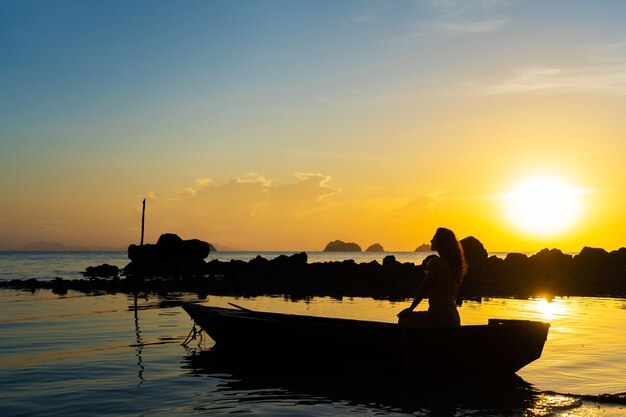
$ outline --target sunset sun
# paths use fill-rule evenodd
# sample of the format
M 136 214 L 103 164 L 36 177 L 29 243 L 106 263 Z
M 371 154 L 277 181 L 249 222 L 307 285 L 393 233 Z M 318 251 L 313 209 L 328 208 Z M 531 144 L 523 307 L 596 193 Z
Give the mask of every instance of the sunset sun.
M 564 232 L 575 226 L 580 216 L 580 195 L 582 191 L 571 186 L 563 179 L 548 177 L 536 177 L 519 182 L 512 192 L 505 196 L 508 219 L 515 226 L 526 234 L 547 236 Z

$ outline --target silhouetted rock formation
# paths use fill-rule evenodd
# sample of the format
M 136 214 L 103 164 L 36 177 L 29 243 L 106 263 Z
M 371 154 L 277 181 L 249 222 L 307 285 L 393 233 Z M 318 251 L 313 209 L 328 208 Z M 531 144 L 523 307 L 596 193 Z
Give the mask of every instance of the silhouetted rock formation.
M 340 240 L 336 240 L 328 243 L 325 248 L 323 252 L 360 252 L 362 251 L 361 247 L 357 244 L 352 242 L 344 242 Z
M 422 275 L 422 268 L 411 263 L 398 263 L 393 256 L 386 256 L 382 265 L 376 261 L 365 263 L 357 263 L 353 260 L 314 263 L 306 264 L 306 254 L 302 253 L 287 257 L 283 256 L 272 260 L 265 259 L 259 256 L 248 262 L 232 260 L 228 262 L 213 260 L 207 263 L 207 271 L 210 275 L 209 281 L 212 294 L 226 295 L 230 294 L 249 295 L 287 295 L 292 298 L 304 298 L 316 296 L 328 296 L 340 298 L 346 296 L 355 296 L 400 299 L 413 292 Z
M 184 240 L 175 234 L 167 233 L 161 235 L 155 245 L 150 244 L 142 245 L 130 245 L 128 249 L 128 256 L 131 261 L 123 270 L 127 273 L 141 275 L 162 275 L 188 273 L 202 273 L 206 264 L 203 260 L 209 255 L 211 247 L 209 243 L 196 239 Z
M 111 265 L 105 263 L 101 265 L 97 266 L 93 266 L 87 267 L 83 274 L 84 276 L 93 278 L 98 277 L 111 277 L 118 276 L 120 270 L 117 266 Z
M 416 248 L 414 252 L 428 252 L 432 251 L 431 245 L 427 244 L 421 244 Z
M 366 249 L 365 252 L 385 252 L 383 246 L 378 243 L 374 243 L 376 244 L 373 244 Z
M 485 268 L 489 258 L 488 253 L 481 242 L 472 235 L 461 240 L 460 242 L 463 249 L 468 268 L 463 284 L 460 290 L 460 295 L 463 296 L 470 292 L 471 284 L 478 285 L 485 278 L 484 275 Z
M 464 295 L 474 295 L 511 296 L 567 295 L 592 296 L 626 296 L 626 249 L 624 248 L 609 253 L 603 249 L 585 248 L 576 256 L 565 254 L 561 250 L 547 248 L 529 257 L 523 254 L 510 253 L 504 260 L 491 256 L 480 273 L 463 282 L 462 291 Z
M 488 257 L 488 253 L 481 242 L 473 236 L 469 236 L 461 240 L 460 242 L 463 248 L 465 258 L 469 268 L 481 268 L 487 261 Z
M 542 249 L 541 251 L 533 255 L 529 258 L 534 269 L 537 271 L 543 272 L 563 269 L 570 265 L 573 257 L 570 255 L 564 254 L 560 249 Z
M 282 255 L 270 260 L 258 256 L 248 262 L 235 260 L 227 261 L 212 260 L 206 264 L 203 259 L 208 255 L 207 243 L 196 240 L 184 241 L 175 235 L 163 235 L 156 245 L 131 246 L 128 253 L 132 261 L 123 271 L 128 277 L 137 276 L 137 270 L 145 277 L 155 276 L 161 279 L 121 279 L 116 275 L 108 279 L 56 280 L 50 281 L 24 280 L 0 281 L 0 287 L 33 290 L 45 287 L 63 295 L 70 289 L 89 293 L 101 291 L 114 292 L 196 292 L 201 299 L 209 294 L 239 296 L 279 295 L 296 299 L 318 296 L 343 297 L 365 297 L 400 300 L 412 297 L 424 276 L 423 266 L 398 262 L 393 255 L 386 255 L 382 262 L 357 263 L 353 260 L 329 262 L 308 263 L 306 253 L 297 253 L 290 256 Z M 470 267 L 460 289 L 460 296 L 464 298 L 487 296 L 515 296 L 519 297 L 542 296 L 626 296 L 626 247 L 610 252 L 601 249 L 585 247 L 576 257 L 566 254 L 557 249 L 544 249 L 530 257 L 524 254 L 510 253 L 503 259 L 488 255 L 483 245 L 471 236 L 462 240 Z M 104 265 L 87 270 L 110 274 Z
M 594 265 L 599 266 L 605 265 L 611 262 L 613 257 L 605 250 L 600 248 L 596 248 L 584 247 L 581 251 L 575 258 L 576 265 L 581 268 L 593 267 Z M 619 259 L 619 256 L 616 257 Z

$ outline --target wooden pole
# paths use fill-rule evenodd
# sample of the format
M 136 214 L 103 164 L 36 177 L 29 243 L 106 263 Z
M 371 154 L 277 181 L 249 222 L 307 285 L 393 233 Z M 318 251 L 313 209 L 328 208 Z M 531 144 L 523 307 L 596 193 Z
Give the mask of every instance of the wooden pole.
M 143 246 L 144 240 L 144 229 L 145 213 L 146 201 L 144 198 L 143 203 L 142 213 L 141 230 L 141 240 L 140 245 Z

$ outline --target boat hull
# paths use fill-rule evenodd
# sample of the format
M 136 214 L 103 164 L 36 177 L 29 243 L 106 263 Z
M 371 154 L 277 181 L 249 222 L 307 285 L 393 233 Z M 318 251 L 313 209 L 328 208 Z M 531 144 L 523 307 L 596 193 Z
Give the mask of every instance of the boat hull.
M 509 320 L 491 320 L 490 324 L 442 328 L 402 328 L 394 323 L 388 323 L 235 310 L 189 304 L 182 305 L 192 319 L 216 342 L 216 348 L 256 362 L 289 364 L 289 366 L 328 366 L 336 368 L 385 369 L 391 368 L 430 372 L 439 374 L 464 372 L 513 373 L 540 357 L 548 332 L 549 324 L 540 322 Z

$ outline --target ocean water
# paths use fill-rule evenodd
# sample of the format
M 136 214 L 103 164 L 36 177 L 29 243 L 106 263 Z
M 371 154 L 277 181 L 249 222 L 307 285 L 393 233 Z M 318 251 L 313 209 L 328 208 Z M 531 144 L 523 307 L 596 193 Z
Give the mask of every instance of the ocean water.
M 513 380 L 491 384 L 474 375 L 443 383 L 419 376 L 410 380 L 397 380 L 384 375 L 334 375 L 302 373 L 297 370 L 286 374 L 247 373 L 198 359 L 210 352 L 214 342 L 209 338 L 195 340 L 186 347 L 181 346 L 193 324 L 178 303 L 198 300 L 194 294 L 176 294 L 168 296 L 90 295 L 74 292 L 61 296 L 45 291 L 28 292 L 0 289 L 0 416 L 169 416 L 247 414 L 274 416 L 410 415 L 425 416 L 626 416 L 626 405 L 609 402 L 626 393 L 626 331 L 626 299 L 580 297 L 545 299 L 485 299 L 463 303 L 460 312 L 463 324 L 482 324 L 492 317 L 549 321 L 551 326 L 542 357 L 521 370 Z M 396 313 L 407 304 L 360 298 L 331 299 L 323 298 L 295 302 L 278 297 L 234 298 L 209 296 L 202 304 L 227 307 L 230 302 L 261 311 L 271 311 L 394 322 Z M 114 261 L 82 254 L 78 256 L 46 254 L 47 266 L 55 271 L 69 272 L 86 260 L 99 260 L 95 264 Z M 40 265 L 33 265 L 31 271 L 23 258 L 15 269 L 32 278 L 50 274 Z
M 74 279 L 81 278 L 86 267 L 99 265 L 106 263 L 122 268 L 128 264 L 129 260 L 126 252 L 24 252 L 0 251 L 0 281 L 15 279 L 53 279 L 57 277 L 65 279 Z M 356 263 L 370 262 L 375 260 L 382 263 L 384 257 L 390 255 L 394 256 L 398 262 L 411 262 L 419 265 L 424 258 L 433 252 L 386 252 L 382 253 L 368 252 L 355 253 L 351 252 L 307 252 L 308 263 L 321 262 L 342 261 L 346 259 L 353 259 Z M 273 259 L 281 255 L 289 256 L 298 252 L 213 252 L 204 260 L 208 262 L 215 259 L 222 261 L 238 260 L 247 261 L 257 256 L 261 256 L 267 259 Z M 504 258 L 507 253 L 489 253 Z

